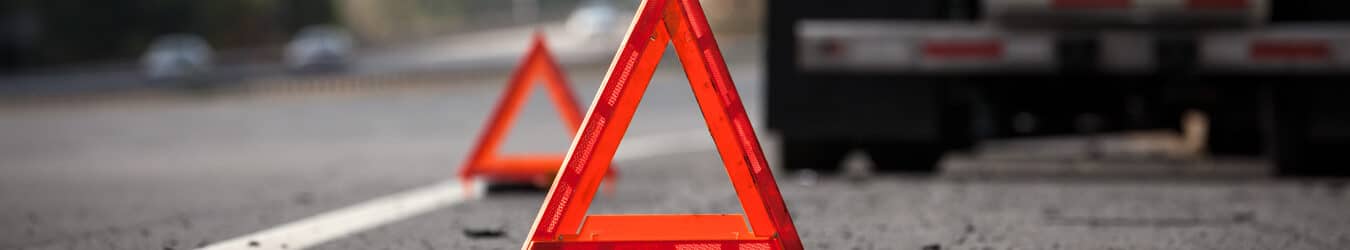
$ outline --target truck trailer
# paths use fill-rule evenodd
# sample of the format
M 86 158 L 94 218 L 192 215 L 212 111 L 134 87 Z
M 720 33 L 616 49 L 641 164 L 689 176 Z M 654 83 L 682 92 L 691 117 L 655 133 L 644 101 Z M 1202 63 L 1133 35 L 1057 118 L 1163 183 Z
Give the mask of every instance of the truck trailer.
M 971 148 L 982 140 L 1026 136 L 1147 129 L 1180 129 L 1182 113 L 1198 110 L 1211 122 L 1206 137 L 1209 153 L 1263 156 L 1271 161 L 1277 174 L 1289 176 L 1347 175 L 1350 171 L 1340 153 L 1350 148 L 1350 24 L 1350 1 L 1332 0 L 843 0 L 835 1 L 767 1 L 766 47 L 768 126 L 782 137 L 781 165 L 790 170 L 838 171 L 844 155 L 857 149 L 867 154 L 879 171 L 932 173 L 944 152 Z

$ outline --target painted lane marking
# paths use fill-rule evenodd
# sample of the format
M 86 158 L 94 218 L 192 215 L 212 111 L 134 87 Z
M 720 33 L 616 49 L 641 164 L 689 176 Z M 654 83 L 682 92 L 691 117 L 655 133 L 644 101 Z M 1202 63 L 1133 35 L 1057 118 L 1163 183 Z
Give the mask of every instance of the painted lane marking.
M 448 181 L 373 199 L 365 202 L 313 216 L 207 246 L 202 250 L 231 250 L 236 249 L 265 250 L 269 249 L 284 250 L 304 249 L 360 232 L 446 207 L 469 201 L 482 194 L 465 194 L 463 185 L 455 181 Z M 707 130 L 690 130 L 637 136 L 624 140 L 613 161 L 628 161 L 673 154 L 697 152 L 715 149 Z M 472 190 L 484 190 L 480 183 Z
M 201 248 L 205 250 L 248 249 L 302 249 L 315 246 L 328 241 L 435 210 L 444 207 L 464 202 L 477 195 L 465 194 L 463 186 L 459 182 L 447 181 L 378 198 L 351 206 L 317 215 L 225 241 Z M 483 188 L 473 188 L 478 191 Z

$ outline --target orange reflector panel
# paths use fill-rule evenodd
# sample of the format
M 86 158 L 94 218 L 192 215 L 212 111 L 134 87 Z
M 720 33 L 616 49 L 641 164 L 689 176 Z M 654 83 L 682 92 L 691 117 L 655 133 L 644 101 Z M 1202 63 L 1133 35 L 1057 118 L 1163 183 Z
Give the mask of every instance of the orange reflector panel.
M 470 179 L 479 178 L 496 183 L 513 183 L 536 184 L 543 188 L 555 176 L 564 157 L 562 154 L 550 155 L 499 155 L 497 151 L 500 147 L 510 126 L 529 93 L 535 81 L 542 81 L 547 88 L 549 94 L 568 131 L 577 131 L 581 122 L 580 109 L 563 73 L 549 52 L 542 33 L 536 32 L 530 50 L 512 76 L 499 102 L 486 125 L 487 129 L 480 137 L 475 149 L 461 168 L 460 175 L 461 180 L 467 183 Z
M 581 127 L 527 237 L 523 249 L 777 249 L 800 250 L 802 245 L 721 54 L 698 0 L 646 0 L 642 4 Z M 685 214 L 657 215 L 585 215 L 605 174 L 668 43 L 673 44 L 717 150 L 744 211 L 744 216 Z
M 539 183 L 545 187 L 556 173 L 559 165 L 564 160 L 564 155 L 560 154 L 552 155 L 538 155 L 514 154 L 482 161 L 477 164 L 477 169 L 473 171 L 473 177 L 479 177 L 493 183 Z
M 778 242 L 771 240 L 660 240 L 658 241 L 627 241 L 621 242 L 589 241 L 562 243 L 558 242 L 545 242 L 537 243 L 530 249 L 541 250 L 663 250 L 667 249 L 674 250 L 761 250 L 784 249 Z
M 1331 56 L 1331 47 L 1326 41 L 1318 40 L 1262 40 L 1252 42 L 1250 50 L 1250 57 L 1255 60 L 1329 60 Z
M 767 239 L 763 237 L 758 238 L 752 235 L 746 227 L 744 217 L 738 214 L 700 214 L 698 215 L 597 215 L 587 216 L 576 238 L 593 241 L 632 241 L 659 240 L 663 238 L 670 238 L 714 240 Z

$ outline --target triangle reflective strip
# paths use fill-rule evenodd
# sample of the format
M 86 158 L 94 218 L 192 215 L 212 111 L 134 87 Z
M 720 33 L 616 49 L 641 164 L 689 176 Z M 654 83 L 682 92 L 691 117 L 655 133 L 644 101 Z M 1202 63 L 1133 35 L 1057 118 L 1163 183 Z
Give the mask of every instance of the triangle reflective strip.
M 745 212 L 753 235 L 744 238 L 770 239 L 775 243 L 751 242 L 739 247 L 776 246 L 783 249 L 802 249 L 796 231 L 715 40 L 697 0 L 648 0 L 643 2 L 596 96 L 577 136 L 539 212 L 524 249 L 555 249 L 570 242 L 587 219 L 586 212 L 603 177 L 609 170 L 611 161 L 665 49 L 667 42 L 673 42 L 717 149 Z M 719 242 L 675 239 L 662 239 L 666 243 L 636 242 L 629 243 L 668 249 L 680 248 L 681 244 L 688 246 L 721 246 Z M 576 242 L 577 249 L 601 248 L 593 242 Z M 704 215 L 691 215 L 690 218 L 717 219 Z
M 579 128 L 581 121 L 580 109 L 563 72 L 551 55 L 548 49 L 542 33 L 536 32 L 530 49 L 521 64 L 512 75 L 499 101 L 486 125 L 486 129 L 479 138 L 475 148 L 461 169 L 460 178 L 466 182 L 476 175 L 494 175 L 529 179 L 532 176 L 542 176 L 546 179 L 556 171 L 556 166 L 562 159 L 564 155 L 548 156 L 499 156 L 498 151 L 520 108 L 525 103 L 532 87 L 536 81 L 544 84 L 563 122 L 569 131 L 575 131 Z M 537 165 L 546 167 L 527 167 L 522 165 Z

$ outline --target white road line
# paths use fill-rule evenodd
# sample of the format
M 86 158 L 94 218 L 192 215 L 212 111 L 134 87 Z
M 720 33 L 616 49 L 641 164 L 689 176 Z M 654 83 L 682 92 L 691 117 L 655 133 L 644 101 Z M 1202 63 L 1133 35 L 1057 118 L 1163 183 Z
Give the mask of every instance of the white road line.
M 335 239 L 470 200 L 481 195 L 475 194 L 465 194 L 463 185 L 453 180 L 378 198 L 354 205 L 292 222 L 251 234 L 242 236 L 201 248 L 207 250 L 247 249 L 251 250 L 266 249 L 289 250 L 309 248 Z M 684 131 L 637 136 L 625 139 L 615 157 L 614 161 L 626 161 L 672 154 L 702 151 L 715 148 L 707 130 Z M 472 187 L 473 190 L 484 190 L 484 187 Z
M 338 238 L 431 211 L 468 200 L 479 195 L 465 194 L 463 186 L 459 182 L 448 181 L 370 200 L 362 203 L 278 226 L 273 228 L 221 242 L 200 249 L 209 250 L 248 249 L 304 249 Z M 477 191 L 483 188 L 472 188 Z

